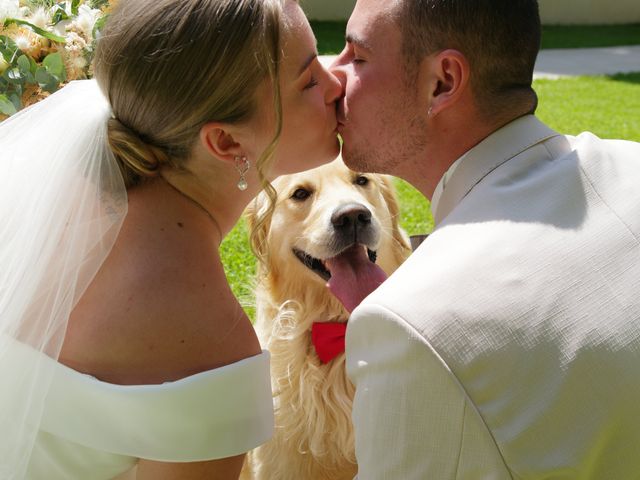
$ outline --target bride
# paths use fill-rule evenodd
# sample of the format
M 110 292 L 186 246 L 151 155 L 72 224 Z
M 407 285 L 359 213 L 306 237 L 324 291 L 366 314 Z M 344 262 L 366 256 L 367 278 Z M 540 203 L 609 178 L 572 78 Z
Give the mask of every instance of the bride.
M 337 156 L 335 105 L 341 85 L 318 62 L 313 35 L 301 9 L 294 0 L 127 0 L 113 13 L 96 49 L 95 80 L 74 82 L 47 99 L 0 124 L 0 479 L 109 479 L 137 466 L 137 479 L 238 478 L 245 452 L 269 439 L 273 429 L 268 352 L 262 351 L 248 318 L 230 291 L 217 248 L 253 197 L 276 176 L 315 167 Z

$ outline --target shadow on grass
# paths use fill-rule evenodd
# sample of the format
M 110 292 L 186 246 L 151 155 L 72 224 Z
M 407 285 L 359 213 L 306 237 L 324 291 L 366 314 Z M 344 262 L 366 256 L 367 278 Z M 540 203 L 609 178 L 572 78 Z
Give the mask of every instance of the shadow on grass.
M 636 72 L 630 73 L 622 73 L 608 76 L 611 80 L 628 83 L 636 84 L 640 84 L 640 71 Z
M 627 24 L 625 25 L 573 25 L 567 26 L 545 25 L 542 29 L 542 49 L 573 48 L 588 48 L 605 47 L 629 45 L 636 45 L 640 44 L 640 24 Z

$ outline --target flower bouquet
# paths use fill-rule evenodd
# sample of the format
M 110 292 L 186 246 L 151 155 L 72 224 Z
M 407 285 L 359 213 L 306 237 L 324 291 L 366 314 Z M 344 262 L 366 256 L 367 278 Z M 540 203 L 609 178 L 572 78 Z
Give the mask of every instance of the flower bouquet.
M 5 118 L 53 93 L 68 81 L 92 77 L 92 61 L 96 40 L 108 16 L 109 9 L 115 4 L 114 0 L 69 0 L 60 2 L 55 0 L 0 0 L 0 120 Z

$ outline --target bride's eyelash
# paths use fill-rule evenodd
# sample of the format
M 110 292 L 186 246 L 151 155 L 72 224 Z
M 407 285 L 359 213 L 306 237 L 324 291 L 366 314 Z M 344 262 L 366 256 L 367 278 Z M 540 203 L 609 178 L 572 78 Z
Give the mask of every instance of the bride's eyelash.
M 306 90 L 307 90 L 314 87 L 318 85 L 318 82 L 315 77 L 312 76 L 310 82 L 303 88 Z

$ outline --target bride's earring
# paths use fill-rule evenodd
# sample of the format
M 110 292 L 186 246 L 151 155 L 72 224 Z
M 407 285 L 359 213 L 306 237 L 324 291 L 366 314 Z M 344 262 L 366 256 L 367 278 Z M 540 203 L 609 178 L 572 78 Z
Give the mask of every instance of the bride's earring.
M 250 167 L 250 163 L 246 156 L 237 156 L 234 158 L 235 162 L 235 167 L 239 174 L 240 174 L 240 178 L 237 184 L 238 189 L 242 191 L 247 190 L 248 184 L 245 178 L 245 174 L 249 171 Z

